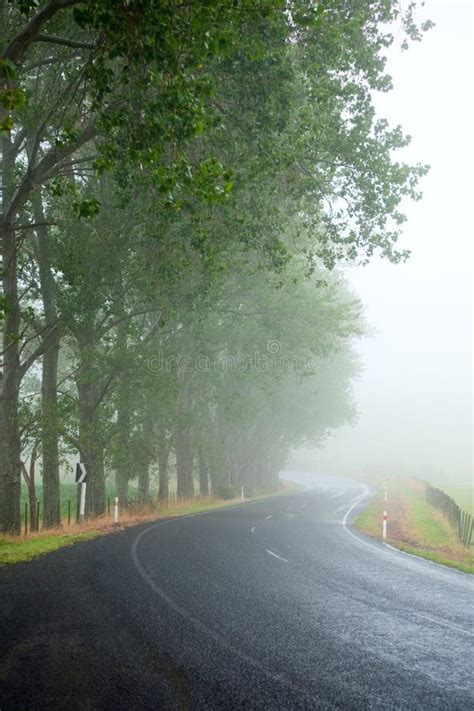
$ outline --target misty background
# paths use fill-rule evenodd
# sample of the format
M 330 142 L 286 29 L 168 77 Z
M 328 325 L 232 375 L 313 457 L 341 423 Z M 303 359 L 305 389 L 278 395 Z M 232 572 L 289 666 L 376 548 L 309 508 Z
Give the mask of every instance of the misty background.
M 394 91 L 375 97 L 378 114 L 387 118 L 393 125 L 400 123 L 413 140 L 401 157 L 410 162 L 430 163 L 431 171 L 422 182 L 423 198 L 421 202 L 404 204 L 407 217 L 402 245 L 413 253 L 407 263 L 395 266 L 376 258 L 368 267 L 347 269 L 347 277 L 366 306 L 367 321 L 374 331 L 374 336 L 359 342 L 358 347 L 365 369 L 353 390 L 359 414 L 356 426 L 340 428 L 314 456 L 319 471 L 342 473 L 354 470 L 419 476 L 433 480 L 465 481 L 472 478 L 472 209 L 472 2 L 430 0 L 418 13 L 436 22 L 436 27 L 404 53 L 394 46 L 390 52 L 388 70 L 393 77 Z

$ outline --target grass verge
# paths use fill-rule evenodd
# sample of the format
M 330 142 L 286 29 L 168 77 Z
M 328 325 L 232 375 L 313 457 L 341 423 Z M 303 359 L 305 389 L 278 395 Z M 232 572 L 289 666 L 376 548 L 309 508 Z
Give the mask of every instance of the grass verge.
M 388 487 L 388 502 L 384 501 L 383 487 L 378 487 L 375 495 L 364 511 L 360 514 L 355 523 L 357 528 L 371 537 L 382 539 L 382 513 L 384 509 L 388 512 L 387 542 L 403 551 L 470 573 L 474 573 L 474 546 L 468 548 L 462 545 L 446 518 L 435 508 L 428 504 L 425 498 L 423 482 L 414 479 L 392 478 L 386 482 Z
M 0 538 L 0 564 L 9 564 L 26 561 L 30 560 L 35 557 L 42 554 L 54 551 L 62 547 L 71 545 L 78 541 L 85 540 L 89 540 L 98 536 L 101 532 L 92 530 L 78 533 L 56 533 L 52 535 L 45 535 L 37 534 L 25 539 L 20 539 L 20 537 L 4 537 Z
M 177 502 L 174 506 L 164 506 L 155 510 L 146 508 L 122 511 L 120 515 L 120 524 L 117 528 L 113 523 L 112 514 L 94 519 L 90 519 L 81 525 L 73 523 L 69 526 L 32 533 L 27 536 L 0 536 L 0 565 L 23 562 L 65 546 L 69 546 L 79 541 L 89 540 L 99 536 L 114 533 L 127 527 L 150 521 L 189 515 L 238 505 L 242 503 L 240 498 L 228 500 L 204 498 L 188 501 Z M 253 501 L 289 493 L 301 489 L 296 485 L 285 482 L 282 487 L 276 493 L 253 496 L 245 501 Z

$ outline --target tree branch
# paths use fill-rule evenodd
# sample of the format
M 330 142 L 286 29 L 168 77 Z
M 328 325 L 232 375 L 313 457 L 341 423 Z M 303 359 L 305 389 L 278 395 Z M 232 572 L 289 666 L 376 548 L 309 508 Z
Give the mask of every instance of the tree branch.
M 55 170 L 59 164 L 94 137 L 96 129 L 95 124 L 91 123 L 77 136 L 75 141 L 61 148 L 52 148 L 37 164 L 33 169 L 28 169 L 14 196 L 10 205 L 6 211 L 3 218 L 5 222 L 13 221 L 15 216 L 24 204 L 33 190 L 55 175 Z
M 82 3 L 84 0 L 50 0 L 27 23 L 22 29 L 10 42 L 2 54 L 2 59 L 7 59 L 16 64 L 20 62 L 32 42 L 36 39 L 44 25 L 58 12 L 69 7 Z
M 34 40 L 36 42 L 42 42 L 60 45 L 78 49 L 87 49 L 94 50 L 97 46 L 93 43 L 78 41 L 63 37 L 53 36 L 42 34 L 38 34 Z
M 19 371 L 20 375 L 19 376 L 21 380 L 29 369 L 40 356 L 47 350 L 50 340 L 58 328 L 59 324 L 58 323 L 51 328 L 49 333 L 44 337 L 43 337 L 41 342 L 25 360 L 21 365 Z

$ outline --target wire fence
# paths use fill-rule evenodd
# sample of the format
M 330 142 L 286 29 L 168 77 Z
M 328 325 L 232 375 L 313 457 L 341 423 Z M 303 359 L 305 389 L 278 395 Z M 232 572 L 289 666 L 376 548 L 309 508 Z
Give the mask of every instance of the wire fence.
M 468 548 L 471 544 L 473 529 L 473 516 L 459 507 L 453 499 L 443 491 L 433 486 L 427 481 L 425 491 L 426 499 L 430 504 L 438 509 L 448 520 L 463 544 Z
M 134 514 L 159 512 L 165 509 L 174 509 L 180 506 L 189 506 L 206 497 L 201 497 L 195 489 L 188 498 L 178 497 L 177 493 L 170 491 L 164 499 L 153 498 L 145 503 L 138 498 L 131 498 L 119 503 L 120 512 Z M 22 534 L 26 536 L 31 533 L 37 533 L 44 530 L 41 501 L 37 500 L 32 507 L 28 501 L 23 502 L 20 512 L 21 519 L 20 524 Z M 78 523 L 79 517 L 78 501 L 68 498 L 65 504 L 66 511 L 61 513 L 61 526 L 70 526 Z M 103 515 L 97 518 L 113 517 L 115 497 L 107 497 L 105 506 L 106 510 Z

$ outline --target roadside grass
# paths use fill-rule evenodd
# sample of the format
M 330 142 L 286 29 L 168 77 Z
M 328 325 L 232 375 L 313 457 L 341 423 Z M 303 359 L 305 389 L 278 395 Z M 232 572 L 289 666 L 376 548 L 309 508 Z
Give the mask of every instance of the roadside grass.
M 71 511 L 71 521 L 74 521 L 76 516 L 77 496 L 77 486 L 74 482 L 62 481 L 60 485 L 60 514 L 63 526 L 67 525 L 68 507 L 68 502 L 70 503 Z M 256 496 L 250 496 L 249 498 L 255 499 L 273 495 L 283 494 L 299 490 L 303 488 L 293 482 L 280 480 L 281 488 L 272 494 L 263 494 Z M 114 484 L 111 482 L 106 482 L 106 498 L 112 511 L 116 493 Z M 21 500 L 20 508 L 22 517 L 22 527 L 24 524 L 24 516 L 25 504 L 29 504 L 28 493 L 26 487 L 22 481 Z M 40 504 L 39 508 L 40 514 L 39 521 L 41 527 L 43 516 L 43 492 L 41 482 L 36 485 L 36 494 L 37 500 Z M 132 482 L 129 486 L 129 501 L 138 501 L 138 486 Z M 152 488 L 150 489 L 150 500 L 156 500 L 158 491 Z
M 120 512 L 119 526 L 113 524 L 113 509 L 110 514 L 98 518 L 86 520 L 83 524 L 77 524 L 74 519 L 69 526 L 63 524 L 61 528 L 50 529 L 19 536 L 0 536 L 0 565 L 24 562 L 41 555 L 78 542 L 92 539 L 102 535 L 115 533 L 128 527 L 151 521 L 196 514 L 203 512 L 236 506 L 242 504 L 241 497 L 227 500 L 206 497 L 185 501 L 178 501 L 169 506 L 164 505 L 156 508 L 143 506 L 126 509 Z M 245 502 L 255 501 L 298 491 L 302 487 L 286 482 L 281 482 L 283 486 L 274 493 L 264 494 L 246 498 Z
M 384 508 L 388 513 L 387 542 L 400 549 L 427 559 L 462 570 L 469 573 L 474 573 L 474 546 L 468 548 L 462 545 L 447 519 L 435 508 L 428 504 L 424 496 L 424 483 L 414 479 L 391 478 L 387 481 L 388 491 L 388 502 L 384 501 L 383 489 L 379 488 L 368 506 L 358 517 L 355 523 L 357 528 L 368 535 L 378 539 L 382 539 L 382 518 Z
M 30 560 L 35 557 L 42 554 L 54 551 L 62 547 L 71 545 L 78 541 L 89 540 L 94 538 L 100 535 L 99 531 L 84 531 L 80 533 L 76 533 L 60 534 L 56 531 L 54 535 L 43 535 L 39 534 L 27 539 L 23 539 L 10 537 L 4 537 L 0 538 L 0 564 L 9 564 L 26 561 Z

